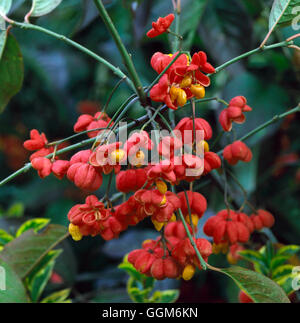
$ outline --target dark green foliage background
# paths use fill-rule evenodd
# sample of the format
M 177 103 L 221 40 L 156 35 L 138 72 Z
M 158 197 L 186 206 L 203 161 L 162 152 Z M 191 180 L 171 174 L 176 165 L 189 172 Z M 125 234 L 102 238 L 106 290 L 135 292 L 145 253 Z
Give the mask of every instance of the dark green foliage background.
M 103 106 L 118 79 L 105 67 L 65 44 L 38 32 L 13 28 L 12 32 L 19 43 L 24 59 L 25 71 L 23 88 L 11 101 L 0 117 L 0 136 L 17 135 L 23 141 L 27 139 L 30 129 L 35 128 L 46 133 L 49 140 L 70 136 L 73 130 L 73 125 L 78 116 L 77 104 L 82 100 L 97 101 Z M 253 161 L 248 165 L 240 165 L 234 170 L 250 194 L 253 204 L 267 208 L 275 215 L 276 223 L 273 231 L 280 243 L 300 244 L 300 186 L 294 178 L 299 164 L 288 165 L 281 176 L 273 177 L 274 161 L 283 153 L 299 153 L 300 145 L 299 114 L 285 131 L 278 124 L 269 127 L 248 141 L 254 152 Z M 184 36 L 184 49 L 194 51 L 203 50 L 207 52 L 210 62 L 217 66 L 238 55 L 259 46 L 268 30 L 268 17 L 272 1 L 266 0 L 182 0 L 181 30 Z M 285 48 L 254 55 L 245 60 L 238 62 L 211 78 L 213 84 L 207 91 L 207 97 L 216 95 L 226 100 L 238 95 L 245 95 L 254 112 L 247 114 L 247 121 L 243 126 L 234 126 L 237 137 L 241 136 L 272 117 L 296 106 L 299 101 L 300 55 L 290 49 Z M 63 243 L 64 252 L 58 259 L 55 271 L 63 277 L 64 284 L 50 284 L 47 290 L 71 286 L 73 301 L 89 301 L 106 302 L 129 301 L 125 292 L 126 274 L 117 268 L 124 254 L 136 247 L 145 239 L 156 236 L 149 222 L 145 222 L 121 236 L 122 240 L 105 243 L 99 238 L 85 239 L 79 243 L 68 240 Z M 42 181 L 33 170 L 0 188 L 0 204 L 3 209 L 0 226 L 10 230 L 29 217 L 49 217 L 52 223 L 67 225 L 67 212 L 74 204 L 83 202 L 84 195 L 66 180 L 59 181 L 51 176 Z M 148 0 L 140 1 L 104 1 L 126 46 L 131 54 L 143 84 L 148 85 L 156 75 L 148 62 L 155 51 L 171 52 L 167 35 L 148 40 L 144 33 L 150 28 L 151 22 L 171 11 L 171 1 Z M 33 22 L 67 36 L 99 54 L 117 66 L 123 67 L 120 55 L 97 13 L 92 1 L 65 0 L 52 14 L 36 19 L 31 18 Z M 237 300 L 237 289 L 231 280 L 212 272 L 200 273 L 193 281 L 181 284 L 181 302 L 228 302 Z M 197 105 L 197 115 L 205 118 L 212 123 L 215 138 L 220 130 L 216 119 L 223 106 L 213 103 Z M 223 209 L 222 196 L 216 187 L 209 185 L 199 191 L 208 198 L 210 213 Z M 110 116 L 131 93 L 126 84 L 122 84 L 109 105 L 108 112 Z M 13 219 L 5 217 L 5 210 L 16 201 L 22 203 L 26 209 L 24 217 Z M 280 42 L 295 33 L 290 26 L 275 30 L 268 43 Z M 21 1 L 15 1 L 11 18 L 21 22 L 29 7 Z M 7 176 L 13 171 L 0 150 L 0 179 Z M 137 105 L 129 111 L 128 118 L 135 119 L 143 114 L 143 108 Z M 214 256 L 211 261 L 217 266 L 228 266 L 224 256 Z M 291 146 L 283 152 L 280 143 L 283 135 L 289 135 Z M 176 111 L 176 120 L 191 114 L 190 107 Z M 165 282 L 161 284 L 162 288 L 179 288 L 179 282 Z M 243 199 L 241 192 L 233 186 L 237 200 L 242 203 Z M 217 150 L 233 139 L 226 136 Z M 102 197 L 106 187 L 105 182 L 97 194 Z

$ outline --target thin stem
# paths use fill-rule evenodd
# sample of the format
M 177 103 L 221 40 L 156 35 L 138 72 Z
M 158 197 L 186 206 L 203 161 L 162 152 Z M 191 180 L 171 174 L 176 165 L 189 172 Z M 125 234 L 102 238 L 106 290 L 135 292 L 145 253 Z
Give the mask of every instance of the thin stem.
M 125 79 L 126 78 L 121 78 L 123 79 L 119 80 L 112 90 L 109 96 L 103 109 L 103 113 L 105 113 L 108 106 L 113 96 L 113 95 L 117 89 L 118 89 L 121 84 Z M 100 113 L 99 118 L 101 115 Z
M 21 174 L 26 172 L 31 169 L 32 166 L 31 163 L 28 163 L 26 164 L 21 168 L 0 182 L 0 186 L 2 186 Z
M 292 40 L 300 37 L 300 33 L 296 34 L 286 39 L 286 41 L 291 41 Z
M 268 126 L 279 121 L 280 120 L 285 117 L 296 112 L 300 112 L 300 104 L 299 102 L 298 106 L 286 112 L 279 115 L 275 115 L 272 119 L 264 123 L 260 126 L 256 128 L 238 140 L 243 141 L 247 139 Z
M 216 68 L 215 71 L 216 74 L 228 66 L 242 59 L 252 55 L 259 52 L 263 52 L 272 49 L 282 47 L 287 47 L 291 45 L 293 45 L 293 41 L 289 41 L 285 40 L 285 41 L 273 44 L 268 46 L 260 47 L 245 53 L 232 59 Z M 212 75 L 213 74 L 208 74 L 208 76 Z
M 150 119 L 142 126 L 141 131 L 145 129 L 148 125 L 148 124 L 153 122 L 158 114 L 160 110 L 159 109 L 161 108 L 158 108 Z
M 67 152 L 86 146 L 94 142 L 95 138 L 91 138 L 87 139 L 59 150 L 56 152 L 56 156 L 60 155 Z M 14 179 L 16 177 L 26 172 L 32 168 L 32 167 L 31 163 L 27 163 L 21 168 L 4 179 L 0 182 L 0 187 Z M 131 128 L 148 120 L 148 115 L 145 114 L 145 115 L 132 122 L 127 125 L 118 128 L 118 132 L 125 128 Z M 164 105 L 160 110 L 161 112 L 168 108 Z M 44 156 L 47 158 L 52 158 L 53 154 L 48 154 L 50 155 Z
M 257 211 L 253 205 L 248 201 L 248 194 L 244 187 L 243 186 L 233 172 L 231 172 L 228 168 L 227 171 L 228 173 L 235 182 L 240 188 L 244 196 L 244 202 L 240 208 L 239 211 L 242 211 L 245 205 L 247 204 L 254 212 L 255 213 L 257 213 Z
M 145 106 L 147 103 L 147 98 L 145 93 L 143 87 L 131 58 L 124 45 L 121 39 L 119 34 L 114 25 L 103 4 L 101 0 L 93 0 L 98 10 L 101 17 L 112 36 L 123 59 L 125 65 L 132 81 L 136 91 L 140 99 L 142 105 Z
M 207 175 L 208 176 L 209 176 L 212 181 L 217 187 L 220 191 L 220 192 L 224 194 L 224 192 L 225 184 L 221 178 L 221 176 L 216 172 L 218 171 L 214 170 Z M 231 204 L 232 204 L 234 208 L 238 209 L 239 207 L 239 206 L 235 201 L 233 198 Z M 233 196 L 232 192 L 229 191 L 227 186 L 227 191 L 232 198 Z
M 275 115 L 273 118 L 259 126 L 245 135 L 239 139 L 237 140 L 242 141 L 244 141 L 248 139 L 250 137 L 254 135 L 265 128 L 272 124 L 277 122 L 283 118 L 291 114 L 298 112 L 300 112 L 300 104 L 299 102 L 298 106 L 286 112 L 279 115 Z M 223 153 L 223 149 L 216 154 L 220 155 Z
M 146 93 L 148 93 L 152 88 L 160 79 L 167 71 L 179 57 L 180 55 L 184 53 L 180 51 L 174 58 L 167 66 L 154 80 L 147 88 Z
M 215 99 L 218 101 L 218 102 L 223 104 L 227 106 L 229 105 L 229 103 L 222 99 L 218 98 Z
M 290 1 L 286 1 L 286 2 L 283 7 L 281 12 L 276 19 L 275 23 L 272 26 L 269 30 L 267 34 L 262 42 L 260 46 L 260 48 L 263 48 L 271 35 L 275 28 L 279 22 L 282 16 L 286 10 L 290 3 Z M 282 3 L 281 6 L 282 8 Z
M 2 16 L 5 20 L 13 26 L 14 26 L 27 30 L 33 30 L 41 32 L 47 34 L 72 46 L 84 53 L 90 56 L 99 62 L 103 64 L 111 70 L 112 70 L 114 74 L 123 79 L 124 78 L 130 87 L 134 90 L 136 90 L 135 89 L 131 81 L 119 68 L 120 67 L 116 67 L 103 58 L 92 51 L 63 35 L 54 32 L 45 28 L 35 25 L 28 23 L 23 23 L 14 21 L 6 17 Z
M 102 130 L 107 130 L 107 127 L 103 127 L 99 128 L 96 128 L 88 130 L 83 131 L 70 136 L 63 139 L 51 142 L 46 145 L 48 146 L 53 146 L 58 145 L 64 142 L 77 137 L 84 134 L 95 131 Z
M 195 120 L 195 103 L 193 99 L 189 100 L 191 101 L 192 113 L 193 129 L 193 139 L 192 146 L 195 150 L 196 140 L 196 135 Z
M 229 213 L 230 207 L 228 200 L 228 185 L 227 181 L 226 170 L 224 164 L 223 162 L 223 167 L 224 183 L 224 200 L 226 207 Z
M 241 189 L 246 200 L 247 200 L 248 193 L 247 192 L 236 176 L 235 176 L 233 172 L 232 172 L 228 169 L 227 168 L 227 172 L 230 176 L 236 183 L 240 188 Z
M 154 135 L 154 141 L 155 147 L 158 147 L 159 142 L 159 138 L 157 136 L 157 132 L 158 128 L 156 122 L 155 122 L 151 111 L 149 107 L 146 107 L 147 114 L 152 126 L 153 130 L 155 130 Z
M 176 37 L 173 44 L 173 51 L 175 52 L 181 49 L 182 39 L 182 36 L 180 36 L 181 38 L 177 37 L 180 35 L 180 21 L 181 5 L 180 0 L 177 0 L 175 15 L 175 32 L 173 33 Z
M 179 208 L 179 212 L 180 218 L 184 226 L 185 230 L 192 245 L 194 249 L 202 267 L 205 271 L 207 268 L 207 264 L 204 260 L 200 253 L 196 244 L 190 232 L 186 222 L 183 215 L 181 208 Z M 172 185 L 172 190 L 174 193 L 174 188 Z
M 181 0 L 177 0 L 176 4 L 175 17 L 175 34 L 178 35 L 180 34 L 180 22 L 181 4 Z M 179 51 L 178 55 L 181 51 L 182 43 L 182 36 L 180 40 L 178 37 L 176 37 L 173 43 L 173 51 L 174 53 L 178 51 Z M 171 124 L 174 129 L 175 126 L 175 115 L 173 110 L 172 112 L 171 108 L 168 112 L 168 116 Z
M 174 36 L 178 38 L 179 41 L 182 41 L 183 39 L 183 37 L 175 32 L 171 31 L 172 30 L 167 30 L 167 31 L 169 34 Z
M 225 133 L 225 132 L 223 129 L 218 135 L 211 146 L 211 148 L 209 149 L 213 150 L 213 149 L 220 140 Z
M 296 49 L 294 50 L 300 51 L 300 47 L 295 45 L 290 45 L 287 47 L 291 48 Z
M 106 190 L 105 195 L 102 200 L 102 203 L 105 199 L 107 202 L 107 204 L 111 204 L 111 200 L 109 198 L 109 194 L 111 185 L 112 183 L 113 173 L 112 171 L 109 175 L 109 178 Z
M 159 117 L 161 118 L 163 122 L 167 127 L 171 133 L 174 138 L 175 138 L 175 135 L 171 126 L 165 117 L 159 112 L 158 113 Z
M 130 98 L 121 105 L 112 118 L 109 122 L 106 129 L 108 129 L 111 125 L 114 120 L 115 123 L 110 132 L 108 133 L 106 133 L 106 137 L 104 138 L 103 139 L 103 134 L 105 134 L 105 132 L 100 134 L 100 137 L 96 137 L 92 147 L 92 151 L 93 150 L 97 142 L 101 144 L 107 140 L 108 140 L 108 136 L 111 135 L 111 132 L 116 131 L 118 124 L 124 114 L 126 113 L 133 103 L 135 103 L 138 99 L 138 97 L 133 96 L 133 98 L 131 101 Z M 120 115 L 119 113 L 120 111 Z M 116 121 L 115 119 L 116 117 Z
M 195 236 L 195 231 L 194 224 L 192 220 L 191 208 L 190 205 L 188 197 L 186 190 L 184 190 L 185 197 L 187 204 L 189 216 L 190 225 L 191 225 L 193 233 L 193 236 Z

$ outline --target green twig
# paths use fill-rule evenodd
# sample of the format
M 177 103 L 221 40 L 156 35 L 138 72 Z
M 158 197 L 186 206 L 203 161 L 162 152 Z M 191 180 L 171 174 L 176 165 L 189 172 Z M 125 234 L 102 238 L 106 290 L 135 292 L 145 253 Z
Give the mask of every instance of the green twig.
M 260 47 L 245 53 L 232 59 L 221 65 L 215 69 L 215 73 L 217 73 L 219 72 L 228 66 L 242 59 L 252 55 L 259 52 L 263 52 L 271 49 L 283 47 L 287 47 L 291 45 L 293 45 L 294 42 L 292 40 L 290 41 L 285 41 L 273 44 L 268 46 Z M 212 75 L 213 74 L 208 74 L 208 76 Z
M 108 106 L 114 94 L 121 84 L 125 79 L 126 78 L 121 78 L 123 79 L 119 80 L 112 90 L 107 100 L 102 112 L 105 113 Z M 101 115 L 100 113 L 100 115 L 99 118 Z
M 300 104 L 299 102 L 298 106 L 286 112 L 279 115 L 275 115 L 273 118 L 254 129 L 247 134 L 240 138 L 239 141 L 244 141 L 248 139 L 250 137 L 254 135 L 265 128 L 272 124 L 277 122 L 287 116 L 294 113 L 299 112 L 300 112 Z M 216 154 L 220 155 L 223 153 L 223 149 Z
M 131 57 L 127 51 L 121 39 L 119 34 L 114 25 L 103 4 L 101 0 L 93 0 L 98 10 L 101 17 L 112 36 L 123 59 L 125 65 L 132 81 L 136 91 L 140 99 L 142 106 L 146 106 L 147 102 L 147 98 L 145 93 L 141 82 L 137 73 Z
M 192 228 L 193 234 L 195 237 L 195 229 L 194 224 L 192 220 L 192 216 L 191 209 L 188 197 L 188 195 L 185 189 L 184 190 L 185 197 L 187 204 L 189 216 L 190 224 Z
M 154 80 L 147 88 L 146 93 L 148 93 L 152 88 L 160 79 L 167 71 L 179 57 L 180 55 L 184 53 L 180 51 L 174 58 L 166 67 Z
M 179 208 L 179 212 L 180 218 L 183 224 L 188 237 L 194 249 L 202 267 L 205 271 L 207 268 L 207 264 L 204 260 L 200 253 L 196 244 L 190 232 L 186 222 L 183 215 L 181 208 Z M 177 195 L 173 186 L 172 187 L 172 191 Z
M 94 142 L 95 138 L 88 138 L 90 139 L 83 140 L 75 144 L 69 146 L 65 148 L 61 149 L 56 152 L 56 156 L 60 155 L 67 152 L 86 146 Z M 0 187 L 14 179 L 16 177 L 26 172 L 32 168 L 32 167 L 31 163 L 27 163 L 21 168 L 1 181 L 0 182 Z M 125 128 L 131 128 L 148 120 L 148 115 L 145 114 L 145 115 L 132 122 L 128 124 L 118 128 L 118 132 Z M 53 154 L 50 154 L 44 157 L 49 158 L 49 159 L 53 157 Z M 164 105 L 160 110 L 160 111 L 164 111 L 167 107 Z
M 35 25 L 28 23 L 23 23 L 14 21 L 6 17 L 2 16 L 5 20 L 13 26 L 14 26 L 18 27 L 22 29 L 33 30 L 41 32 L 45 34 L 47 34 L 72 46 L 103 64 L 111 70 L 112 70 L 114 74 L 123 79 L 124 78 L 130 87 L 134 90 L 136 90 L 135 89 L 130 79 L 117 67 L 113 65 L 103 58 L 92 51 L 63 35 L 54 32 L 45 28 Z

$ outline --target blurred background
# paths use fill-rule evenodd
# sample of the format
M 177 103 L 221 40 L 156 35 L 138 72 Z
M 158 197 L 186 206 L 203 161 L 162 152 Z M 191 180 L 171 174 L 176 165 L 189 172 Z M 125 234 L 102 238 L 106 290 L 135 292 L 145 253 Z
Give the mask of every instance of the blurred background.
M 22 145 L 33 128 L 45 133 L 50 141 L 70 136 L 73 132 L 73 125 L 81 113 L 93 114 L 103 107 L 112 89 L 118 80 L 107 68 L 62 42 L 38 32 L 13 28 L 12 32 L 19 42 L 24 59 L 25 75 L 23 88 L 10 102 L 0 117 L 0 179 L 4 178 L 28 162 L 28 155 Z M 291 115 L 284 120 L 265 129 L 247 141 L 253 150 L 254 158 L 250 164 L 239 164 L 233 170 L 249 194 L 251 202 L 258 207 L 266 208 L 275 215 L 276 223 L 272 231 L 281 244 L 300 244 L 300 132 L 299 115 Z M 127 252 L 140 247 L 141 241 L 158 236 L 149 220 L 121 234 L 120 240 L 105 242 L 100 238 L 85 238 L 77 243 L 68 238 L 61 246 L 64 251 L 57 261 L 45 294 L 64 288 L 72 288 L 71 297 L 74 302 L 130 302 L 126 289 L 127 274 L 116 267 Z M 292 49 L 281 48 L 253 55 L 230 66 L 225 70 L 211 77 L 212 84 L 207 90 L 207 97 L 217 96 L 228 101 L 236 95 L 244 95 L 254 112 L 248 114 L 246 123 L 233 129 L 238 138 L 274 116 L 297 106 L 299 100 L 300 52 Z M 182 0 L 180 31 L 184 37 L 183 48 L 192 52 L 204 50 L 213 66 L 218 66 L 232 58 L 257 47 L 268 32 L 268 17 L 272 3 L 268 0 Z M 0 227 L 11 232 L 27 219 L 39 217 L 51 219 L 51 223 L 68 225 L 67 213 L 74 204 L 82 203 L 87 193 L 80 190 L 67 180 L 60 181 L 51 175 L 42 181 L 32 169 L 0 188 Z M 144 85 L 150 84 L 156 75 L 150 65 L 150 58 L 156 51 L 171 52 L 170 39 L 165 35 L 149 40 L 144 34 L 150 29 L 152 21 L 173 11 L 171 0 L 152 0 L 128 1 L 114 0 L 104 2 L 133 60 Z M 32 22 L 69 37 L 99 54 L 123 70 L 122 60 L 92 1 L 76 0 L 63 0 L 60 6 L 50 14 Z M 159 289 L 180 288 L 179 302 L 237 302 L 238 289 L 232 281 L 213 272 L 200 272 L 189 282 L 166 280 L 156 284 Z M 196 113 L 210 122 L 214 131 L 214 140 L 221 130 L 217 118 L 222 106 L 215 102 L 197 104 Z M 207 198 L 209 207 L 205 218 L 224 208 L 224 198 L 216 186 L 209 184 L 199 190 Z M 110 116 L 132 92 L 126 84 L 122 84 L 110 103 L 107 111 Z M 277 28 L 269 40 L 269 44 L 282 41 L 296 33 L 291 27 Z M 21 22 L 30 5 L 21 0 L 16 0 L 10 17 Z M 144 114 L 143 108 L 138 105 L 132 107 L 127 116 L 130 121 Z M 228 266 L 226 255 L 211 256 L 211 263 L 217 266 Z M 188 107 L 176 112 L 176 122 L 192 113 Z M 232 186 L 237 201 L 242 202 L 244 197 L 238 187 Z M 224 136 L 215 151 L 232 141 L 231 137 Z M 105 182 L 95 195 L 102 198 L 106 187 Z

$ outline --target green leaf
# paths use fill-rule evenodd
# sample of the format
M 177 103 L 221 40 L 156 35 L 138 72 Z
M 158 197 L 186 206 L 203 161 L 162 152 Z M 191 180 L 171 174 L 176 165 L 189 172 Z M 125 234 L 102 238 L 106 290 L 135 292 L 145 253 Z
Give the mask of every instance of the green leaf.
M 284 276 L 290 275 L 292 273 L 295 266 L 294 266 L 290 264 L 286 264 L 278 267 L 273 271 L 272 275 L 272 279 L 275 280 L 283 277 Z
M 67 302 L 71 302 L 71 300 L 67 300 L 67 299 L 69 295 L 71 290 L 69 289 L 65 289 L 57 292 L 55 292 L 49 295 L 43 299 L 42 298 L 41 303 L 58 303 Z
M 0 61 L 1 61 L 1 57 L 2 57 L 5 46 L 7 36 L 7 32 L 5 31 L 6 30 L 2 31 L 2 27 L 1 27 L 2 25 L 0 25 Z M 1 24 L 1 16 L 0 18 L 0 24 Z M 5 26 L 4 24 L 4 28 L 5 30 Z
M 23 203 L 15 202 L 17 203 L 12 204 L 6 212 L 6 216 L 9 217 L 22 217 L 24 214 L 24 205 Z
M 4 14 L 5 16 L 9 11 L 10 9 L 12 4 L 12 0 L 1 0 L 0 5 L 0 13 Z
M 128 293 L 130 297 L 134 302 L 139 303 L 143 303 L 148 302 L 148 296 L 149 294 L 152 290 L 152 288 L 149 288 L 141 290 L 140 289 L 136 287 L 133 287 L 128 289 Z
M 39 17 L 47 14 L 54 10 L 62 1 L 63 0 L 33 0 L 32 7 L 32 12 L 31 16 L 35 17 Z
M 6 39 L 2 55 L 0 62 L 0 113 L 1 113 L 12 97 L 19 92 L 21 88 L 23 83 L 24 73 L 23 58 L 18 44 L 15 38 L 8 32 Z
M 161 291 L 161 303 L 175 303 L 179 296 L 179 290 L 164 290 L 166 291 Z
M 6 232 L 5 230 L 1 229 L 0 230 L 0 245 L 4 245 L 14 239 L 14 237 Z
M 120 269 L 122 269 L 126 271 L 130 276 L 139 281 L 141 281 L 143 275 L 135 269 L 133 265 L 129 263 L 122 263 L 117 267 Z
M 5 262 L 0 258 L 0 303 L 28 303 L 28 298 L 26 294 L 25 288 L 20 279 L 15 272 L 11 266 Z M 4 277 L 4 282 L 3 280 Z
M 142 283 L 145 288 L 151 287 L 153 288 L 154 283 L 154 279 L 143 274 L 142 274 L 138 271 L 135 268 L 132 264 L 128 262 L 127 257 L 128 259 L 128 255 L 125 255 L 123 259 L 123 262 L 117 267 L 120 269 L 122 269 L 126 271 L 133 279 Z
M 149 303 L 161 303 L 162 295 L 161 296 L 161 291 L 155 291 L 152 295 L 150 299 L 149 298 Z
M 297 0 L 274 0 L 270 14 L 269 19 L 269 30 L 270 30 L 281 24 L 285 24 L 290 22 L 295 18 L 296 14 L 297 13 L 293 11 L 293 8 L 300 2 Z
M 180 16 L 180 32 L 183 37 L 182 46 L 184 50 L 190 50 L 192 44 L 199 24 L 202 16 L 204 12 L 205 8 L 208 3 L 208 0 L 198 1 L 188 0 L 183 3 L 182 12 Z M 194 10 L 189 10 L 192 6 Z
M 264 257 L 260 252 L 253 250 L 243 250 L 239 252 L 239 253 L 242 258 L 254 264 L 256 264 L 256 268 L 260 273 L 264 274 L 268 274 L 269 270 L 267 265 L 264 259 Z
M 52 262 L 54 262 L 56 258 L 60 255 L 62 251 L 61 249 L 56 249 L 58 250 L 52 250 L 47 253 L 38 264 L 37 264 L 26 278 L 26 281 L 28 285 L 31 285 L 36 275 Z
M 239 288 L 245 292 L 255 303 L 288 303 L 290 302 L 287 296 L 284 291 L 280 286 L 270 279 L 256 272 L 237 266 L 232 266 L 234 267 L 223 269 L 214 269 L 225 274 L 232 278 Z
M 36 233 L 32 230 L 27 231 L 17 238 L 5 245 L 4 249 L 2 250 L 1 255 L 2 259 L 12 266 L 21 279 L 22 278 L 26 277 L 43 258 L 45 255 L 64 239 L 68 236 L 67 228 L 59 225 L 50 224 L 42 233 Z
M 273 245 L 269 240 L 266 245 L 263 247 L 262 247 L 260 251 L 264 254 L 269 268 L 272 268 L 271 264 L 274 256 L 275 252 Z
M 277 251 L 277 255 L 289 255 L 291 256 L 298 253 L 300 250 L 300 246 L 296 245 L 288 245 L 286 246 L 285 246 L 281 248 Z
M 278 267 L 284 264 L 290 257 L 291 256 L 282 255 L 278 255 L 280 256 L 276 256 L 271 260 L 270 267 L 272 271 L 276 269 Z
M 4 19 L 0 16 L 0 59 L 1 57 L 1 32 L 6 30 L 6 23 Z
M 275 280 L 278 285 L 280 285 L 287 295 L 289 295 L 291 294 L 300 288 L 300 275 L 299 271 L 296 271 L 292 273 Z
M 30 286 L 29 285 L 29 289 L 31 293 L 31 298 L 32 302 L 37 302 L 39 299 L 51 276 L 55 263 L 54 261 L 51 261 L 48 265 L 38 272 L 34 277 Z
M 42 218 L 35 218 L 37 219 L 32 219 L 27 221 L 21 225 L 17 231 L 16 236 L 17 237 L 18 237 L 23 233 L 28 230 L 33 229 L 36 233 L 47 225 L 50 221 L 50 219 Z

